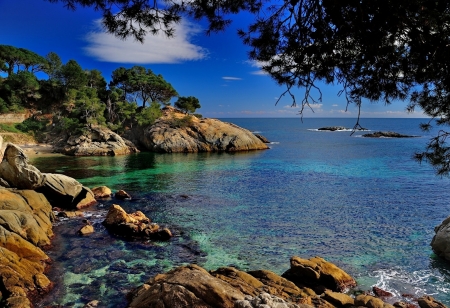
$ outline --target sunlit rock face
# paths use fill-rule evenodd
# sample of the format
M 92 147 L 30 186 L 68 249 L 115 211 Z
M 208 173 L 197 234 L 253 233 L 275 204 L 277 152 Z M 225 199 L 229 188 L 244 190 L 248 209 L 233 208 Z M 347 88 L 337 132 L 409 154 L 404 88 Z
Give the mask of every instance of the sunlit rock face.
M 173 108 L 166 108 L 164 115 L 160 118 L 151 126 L 144 129 L 138 128 L 128 131 L 125 137 L 146 149 L 155 152 L 169 153 L 182 152 L 218 152 L 225 151 L 230 152 L 268 149 L 268 146 L 250 131 L 233 124 L 209 118 L 202 119 L 195 116 L 186 115 Z

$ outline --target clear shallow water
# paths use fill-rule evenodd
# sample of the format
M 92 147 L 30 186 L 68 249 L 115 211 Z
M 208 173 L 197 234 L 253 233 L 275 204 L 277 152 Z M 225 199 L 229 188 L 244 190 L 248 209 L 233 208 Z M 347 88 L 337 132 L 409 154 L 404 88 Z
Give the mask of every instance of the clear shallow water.
M 133 201 L 109 200 L 95 208 L 97 217 L 92 217 L 97 233 L 87 237 L 79 237 L 74 234 L 82 221 L 73 220 L 55 228 L 55 248 L 49 252 L 55 262 L 50 275 L 60 285 L 39 305 L 58 304 L 82 307 L 88 300 L 101 300 L 104 307 L 125 307 L 125 294 L 155 274 L 185 263 L 196 263 L 209 269 L 230 265 L 246 270 L 266 268 L 280 274 L 289 268 L 289 258 L 294 255 L 306 258 L 318 255 L 339 265 L 357 278 L 360 288 L 367 289 L 375 284 L 391 291 L 420 295 L 431 294 L 446 304 L 450 305 L 450 268 L 432 253 L 429 244 L 434 234 L 433 228 L 450 214 L 450 179 L 436 177 L 428 164 L 420 165 L 412 159 L 414 152 L 422 150 L 432 133 L 427 136 L 418 129 L 418 119 L 362 119 L 362 126 L 372 130 L 389 130 L 422 137 L 401 139 L 382 139 L 360 138 L 361 133 L 313 131 L 324 126 L 354 126 L 354 119 L 295 119 L 228 119 L 233 123 L 262 134 L 272 141 L 271 150 L 241 153 L 161 154 L 145 153 L 119 157 L 51 157 L 33 158 L 32 163 L 42 171 L 63 173 L 77 179 L 87 186 L 108 185 L 112 190 L 124 189 L 133 195 Z M 140 210 L 160 224 L 168 226 L 177 235 L 168 243 L 130 243 L 110 236 L 100 225 L 106 210 L 111 203 L 118 203 L 128 211 Z

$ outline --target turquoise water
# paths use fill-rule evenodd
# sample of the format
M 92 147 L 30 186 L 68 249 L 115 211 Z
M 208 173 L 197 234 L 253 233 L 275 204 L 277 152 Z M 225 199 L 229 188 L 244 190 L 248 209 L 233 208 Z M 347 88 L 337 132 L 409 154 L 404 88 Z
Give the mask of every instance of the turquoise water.
M 375 284 L 398 294 L 406 293 L 416 295 L 431 294 L 449 306 L 450 302 L 450 267 L 436 257 L 429 247 L 434 227 L 450 214 L 450 179 L 435 176 L 430 166 L 416 163 L 411 156 L 423 148 L 433 132 L 425 134 L 418 129 L 419 119 L 362 119 L 362 125 L 372 131 L 388 130 L 421 137 L 401 139 L 375 139 L 359 137 L 363 132 L 319 132 L 314 129 L 325 126 L 354 126 L 354 119 L 296 119 L 227 119 L 233 123 L 264 135 L 272 142 L 269 150 L 240 153 L 161 154 L 146 153 L 119 157 L 35 157 L 31 162 L 42 171 L 62 173 L 75 178 L 87 186 L 107 185 L 113 190 L 124 189 L 134 197 L 131 201 L 107 200 L 90 211 L 97 233 L 87 237 L 77 237 L 74 232 L 81 224 L 80 220 L 65 221 L 55 228 L 54 250 L 48 252 L 54 261 L 50 276 L 59 286 L 38 305 L 60 304 L 81 307 L 90 300 L 101 300 L 103 307 L 125 307 L 125 294 L 152 276 L 182 264 L 196 263 L 209 269 L 230 265 L 246 270 L 266 268 L 280 274 L 289 268 L 289 258 L 294 255 L 307 258 L 319 255 L 337 264 L 356 277 L 361 289 L 368 289 Z M 128 211 L 141 210 L 156 222 L 173 230 L 175 236 L 169 243 L 127 242 L 109 235 L 100 224 L 111 203 L 118 203 Z

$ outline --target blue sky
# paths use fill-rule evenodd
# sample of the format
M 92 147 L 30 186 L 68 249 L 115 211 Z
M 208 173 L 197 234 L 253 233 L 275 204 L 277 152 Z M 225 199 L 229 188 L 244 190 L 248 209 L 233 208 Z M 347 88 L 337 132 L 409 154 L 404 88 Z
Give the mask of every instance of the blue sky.
M 139 65 L 152 69 L 154 73 L 163 75 L 166 80 L 171 83 L 181 96 L 194 96 L 198 98 L 202 107 L 197 111 L 206 117 L 226 118 L 243 117 L 298 117 L 299 108 L 292 108 L 290 99 L 286 96 L 275 106 L 278 97 L 284 92 L 284 88 L 277 86 L 269 76 L 262 74 L 257 65 L 247 59 L 248 47 L 244 46 L 237 35 L 236 30 L 245 26 L 248 21 L 249 15 L 238 16 L 235 21 L 225 32 L 206 36 L 204 25 L 186 20 L 177 26 L 175 39 L 167 39 L 161 36 L 148 36 L 143 45 L 131 39 L 123 41 L 103 31 L 99 22 L 100 14 L 90 9 L 80 8 L 74 12 L 66 9 L 59 3 L 53 4 L 43 0 L 0 0 L 0 19 L 2 23 L 0 34 L 0 44 L 11 45 L 31 50 L 43 56 L 51 52 L 57 53 L 65 64 L 70 58 L 75 60 L 85 69 L 99 69 L 108 81 L 113 70 L 121 66 L 128 67 Z M 345 98 L 336 96 L 341 88 L 322 85 L 323 98 L 321 103 L 313 106 L 314 112 L 306 110 L 303 117 L 345 117 L 356 118 L 357 110 L 351 105 L 345 113 L 346 105 Z M 413 114 L 407 114 L 405 110 L 406 103 L 398 102 L 389 106 L 379 103 L 373 104 L 369 103 L 363 104 L 362 117 L 424 117 L 420 109 Z M 303 92 L 299 88 L 295 93 L 299 100 Z

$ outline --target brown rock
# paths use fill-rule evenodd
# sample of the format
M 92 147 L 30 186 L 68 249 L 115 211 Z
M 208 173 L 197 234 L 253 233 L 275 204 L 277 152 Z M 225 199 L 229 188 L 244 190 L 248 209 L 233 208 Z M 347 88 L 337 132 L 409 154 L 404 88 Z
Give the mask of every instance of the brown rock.
M 211 308 L 233 308 L 235 300 L 244 300 L 244 294 L 220 279 L 214 277 L 205 270 L 198 266 L 194 265 L 185 266 L 179 267 L 165 274 L 158 275 L 148 281 L 129 295 L 129 308 L 152 307 L 162 307 Z
M 374 294 L 378 297 L 392 297 L 393 295 L 393 294 L 387 291 L 383 290 L 382 289 L 375 286 L 374 285 L 372 289 Z
M 355 303 L 354 299 L 346 294 L 335 292 L 328 290 L 327 289 L 322 297 L 322 298 L 335 306 L 339 307 L 346 306 L 353 306 Z
M 446 308 L 446 306 L 439 302 L 434 299 L 433 297 L 429 296 L 423 296 L 418 299 L 418 303 L 420 307 L 421 308 Z
M 106 186 L 100 186 L 98 187 L 92 188 L 92 192 L 93 192 L 95 198 L 107 198 L 112 196 L 112 191 Z
M 94 233 L 94 229 L 92 225 L 88 224 L 84 226 L 77 231 L 78 234 L 83 235 L 87 235 L 93 233 Z
M 364 306 L 368 308 L 383 308 L 384 304 L 384 303 L 381 299 L 368 295 L 361 294 L 356 297 L 354 302 L 355 306 Z
M 34 189 L 42 186 L 44 181 L 44 175 L 36 168 L 28 163 L 28 158 L 22 149 L 14 144 L 8 143 L 4 152 L 4 155 L 0 165 L 0 177 L 4 186 L 20 189 Z
M 57 216 L 67 218 L 84 217 L 84 213 L 81 211 L 62 211 L 57 214 Z
M 165 115 L 157 120 L 153 125 L 144 129 L 133 129 L 126 132 L 126 137 L 136 143 L 141 145 L 148 150 L 156 152 L 172 153 L 179 152 L 208 152 L 227 151 L 229 152 L 268 149 L 268 146 L 252 133 L 245 129 L 233 124 L 220 121 L 216 119 L 200 119 L 194 116 L 188 116 L 173 109 L 165 109 Z M 184 125 L 179 125 L 180 121 Z
M 116 192 L 115 195 L 116 198 L 119 199 L 123 200 L 124 199 L 131 199 L 131 197 L 128 193 L 123 190 L 120 190 Z
M 291 268 L 282 275 L 282 276 L 298 285 L 315 287 L 322 286 L 333 291 L 342 292 L 348 288 L 356 286 L 356 281 L 349 275 L 335 265 L 319 257 L 315 257 L 308 260 L 293 256 L 291 259 Z

